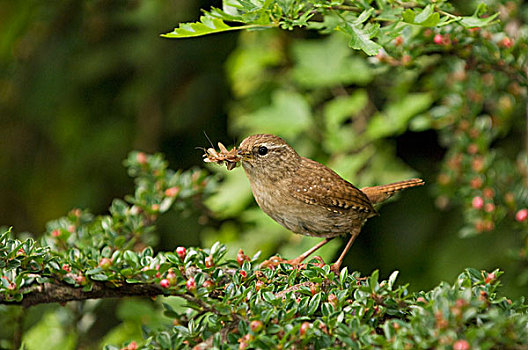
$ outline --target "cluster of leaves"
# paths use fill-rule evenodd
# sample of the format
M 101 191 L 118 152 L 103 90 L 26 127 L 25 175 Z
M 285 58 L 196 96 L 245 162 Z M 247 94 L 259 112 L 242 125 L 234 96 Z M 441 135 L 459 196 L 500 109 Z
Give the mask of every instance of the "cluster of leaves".
M 23 295 L 35 291 L 31 286 L 45 283 L 60 284 L 82 287 L 84 291 L 90 291 L 96 282 L 108 282 L 113 284 L 159 282 L 160 272 L 164 271 L 164 261 L 178 259 L 174 255 L 161 253 L 155 256 L 153 250 L 147 245 L 153 243 L 156 236 L 152 234 L 157 217 L 172 208 L 180 210 L 190 210 L 194 201 L 211 192 L 215 185 L 211 178 L 202 170 L 179 171 L 175 172 L 167 168 L 167 163 L 159 153 L 151 156 L 141 152 L 132 152 L 125 162 L 130 176 L 135 177 L 136 189 L 134 196 L 127 196 L 125 200 L 115 199 L 109 209 L 110 215 L 94 216 L 86 211 L 74 209 L 66 216 L 48 224 L 46 233 L 39 243 L 32 239 L 22 241 L 10 237 L 10 231 L 3 233 L 0 239 L 1 250 L 0 265 L 1 282 L 0 291 L 3 301 L 22 301 Z
M 488 273 L 470 269 L 461 274 L 453 285 L 443 283 L 430 291 L 410 294 L 405 286 L 395 284 L 397 272 L 392 273 L 387 281 L 379 281 L 378 270 L 365 278 L 344 268 L 338 276 L 330 271 L 330 267 L 315 260 L 297 269 L 282 263 L 276 268 L 259 269 L 255 261 L 246 257 L 240 252 L 237 260 L 218 261 L 218 256 L 225 250 L 224 246 L 216 245 L 209 250 L 193 250 L 180 262 L 175 261 L 180 269 L 198 271 L 184 284 L 180 277 L 168 288 L 168 293 L 178 295 L 187 290 L 187 303 L 176 308 L 165 303 L 165 315 L 175 319 L 165 330 L 144 329 L 146 339 L 138 348 L 170 349 L 186 347 L 227 349 L 266 348 L 360 348 L 373 346 L 399 348 L 448 348 L 467 349 L 471 348 L 514 347 L 528 341 L 526 305 L 520 300 L 515 302 L 497 295 L 499 271 Z M 108 345 L 106 349 L 120 349 Z
M 451 14 L 453 8 L 448 1 L 423 1 L 411 2 L 389 1 L 363 2 L 339 0 L 335 1 L 315 0 L 310 1 L 294 0 L 276 0 L 272 1 L 256 0 L 251 1 L 233 0 L 223 0 L 223 9 L 213 8 L 209 11 L 205 11 L 199 22 L 181 24 L 173 31 L 162 36 L 170 38 L 186 38 L 234 30 L 278 27 L 291 30 L 298 26 L 317 30 L 323 33 L 342 32 L 348 37 L 348 44 L 351 48 L 362 51 L 371 56 L 377 54 L 384 44 L 391 40 L 404 25 L 412 25 L 426 27 L 440 27 L 455 23 L 460 26 L 467 28 L 484 26 L 494 22 L 498 14 L 482 17 L 486 7 L 482 4 L 472 16 L 462 16 Z M 243 24 L 238 26 L 227 25 L 225 21 Z

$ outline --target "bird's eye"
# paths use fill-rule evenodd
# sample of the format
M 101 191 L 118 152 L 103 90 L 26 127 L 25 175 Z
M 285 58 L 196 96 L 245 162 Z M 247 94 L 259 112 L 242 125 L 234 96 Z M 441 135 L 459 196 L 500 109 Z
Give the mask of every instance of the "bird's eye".
M 258 154 L 262 156 L 266 155 L 268 152 L 268 148 L 265 146 L 259 146 L 258 150 Z

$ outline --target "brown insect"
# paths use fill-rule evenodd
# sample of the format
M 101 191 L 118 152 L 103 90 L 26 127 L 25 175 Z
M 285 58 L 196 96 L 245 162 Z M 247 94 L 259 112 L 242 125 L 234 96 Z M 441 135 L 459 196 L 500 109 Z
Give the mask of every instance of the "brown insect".
M 204 162 L 209 163 L 209 162 L 218 164 L 222 164 L 225 162 L 228 170 L 234 169 L 241 159 L 241 156 L 237 154 L 239 153 L 235 145 L 232 150 L 228 151 L 226 147 L 220 142 L 218 142 L 218 146 L 221 152 L 217 152 L 214 148 L 208 148 L 203 156 Z

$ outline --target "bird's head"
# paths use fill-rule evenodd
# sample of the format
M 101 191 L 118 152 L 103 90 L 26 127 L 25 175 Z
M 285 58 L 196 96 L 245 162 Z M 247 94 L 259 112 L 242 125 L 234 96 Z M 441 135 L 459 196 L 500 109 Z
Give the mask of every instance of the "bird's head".
M 299 166 L 301 158 L 294 149 L 281 138 L 277 136 L 269 134 L 257 134 L 245 138 L 241 143 L 238 149 L 238 153 L 242 158 L 242 164 L 246 172 L 249 177 L 255 176 L 259 177 L 276 178 L 280 178 L 295 170 Z

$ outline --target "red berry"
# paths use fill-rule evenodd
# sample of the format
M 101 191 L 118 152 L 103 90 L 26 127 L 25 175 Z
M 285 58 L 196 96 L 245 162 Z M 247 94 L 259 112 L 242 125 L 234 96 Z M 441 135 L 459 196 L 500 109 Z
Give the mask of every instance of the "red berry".
M 178 187 L 172 187 L 165 190 L 165 196 L 170 197 L 176 197 L 178 194 L 180 190 L 180 188 Z
M 473 159 L 472 163 L 472 167 L 475 172 L 480 172 L 484 170 L 485 162 L 484 163 L 484 158 L 479 156 L 477 156 Z
M 180 246 L 176 248 L 176 253 L 181 260 L 183 261 L 185 259 L 186 255 L 186 248 L 181 246 Z
M 489 220 L 485 220 L 483 223 L 483 229 L 486 231 L 492 231 L 495 227 L 495 225 L 493 221 Z
M 239 272 L 241 276 L 245 279 L 247 276 L 247 272 L 243 270 L 240 270 Z
M 257 281 L 256 284 L 256 290 L 258 291 L 263 287 L 265 286 L 265 283 L 261 281 Z
M 99 267 L 100 267 L 104 270 L 109 269 L 112 264 L 112 260 L 108 258 L 102 258 L 99 262 Z
M 483 180 L 479 177 L 476 177 L 472 179 L 471 178 L 470 183 L 471 187 L 475 189 L 479 189 L 482 185 L 483 184 Z
M 490 213 L 494 211 L 495 207 L 493 203 L 486 203 L 484 207 L 484 210 L 488 213 Z
M 240 267 L 241 266 L 242 266 L 244 262 L 245 261 L 249 261 L 249 257 L 245 255 L 242 249 L 240 249 L 237 254 L 237 258 L 236 260 Z
M 528 217 L 528 209 L 525 209 L 525 208 L 518 211 L 517 212 L 515 216 L 516 221 L 521 222 L 525 222 Z
M 478 153 L 478 146 L 474 143 L 470 143 L 472 144 L 469 144 L 467 148 L 467 152 L 470 154 L 474 154 Z
M 263 327 L 263 323 L 261 321 L 257 320 L 253 320 L 250 324 L 250 327 L 251 331 L 255 332 L 259 332 L 262 328 Z
M 51 234 L 53 237 L 59 237 L 60 235 L 60 230 L 56 229 L 52 231 Z
M 481 209 L 482 208 L 484 204 L 484 200 L 479 196 L 477 196 L 473 198 L 472 203 L 473 208 L 477 209 Z
M 383 51 L 383 50 L 380 49 L 376 55 L 375 57 L 377 58 L 379 62 L 384 62 L 387 58 L 387 57 Z
M 436 34 L 433 39 L 434 43 L 439 45 L 443 43 L 444 39 L 442 35 L 440 34 Z
M 85 285 L 86 283 L 86 277 L 84 275 L 80 274 L 74 277 L 76 283 L 80 285 Z
M 459 299 L 456 300 L 455 305 L 460 308 L 461 308 L 467 305 L 467 301 L 464 299 L 459 298 Z
M 512 39 L 508 37 L 504 37 L 500 42 L 501 47 L 510 48 L 512 47 L 514 43 Z
M 310 291 L 312 295 L 314 295 L 318 293 L 320 289 L 319 284 L 312 284 L 310 287 Z
M 305 321 L 305 322 L 302 323 L 300 329 L 300 335 L 302 336 L 310 329 L 311 325 L 310 323 Z
M 470 348 L 470 344 L 465 340 L 457 340 L 453 345 L 453 350 L 469 350 Z
M 133 341 L 129 343 L 127 347 L 127 350 L 137 350 L 138 346 L 136 342 L 134 341 Z
M 483 196 L 486 198 L 490 199 L 494 197 L 495 193 L 493 189 L 489 187 L 487 187 L 483 189 Z
M 169 282 L 172 285 L 176 284 L 177 279 L 176 276 L 176 275 L 172 269 L 169 269 L 168 273 L 167 274 L 166 278 Z
M 495 281 L 497 277 L 496 277 L 495 273 L 488 273 L 485 280 L 485 283 L 488 284 Z
M 188 291 L 194 292 L 196 289 L 196 283 L 193 277 L 191 277 L 187 280 L 186 285 L 186 287 Z
M 409 66 L 412 61 L 412 57 L 409 55 L 403 55 L 401 59 L 401 64 L 404 66 Z
M 214 283 L 210 280 L 207 280 L 203 282 L 202 287 L 206 288 L 206 289 L 210 290 L 214 287 Z
M 168 279 L 162 279 L 160 282 L 160 286 L 163 288 L 168 288 L 170 287 L 170 283 Z
M 147 162 L 147 157 L 145 153 L 141 152 L 139 152 L 136 157 L 137 162 L 142 165 L 146 164 Z
M 328 302 L 334 306 L 335 307 L 339 306 L 338 305 L 338 301 L 336 295 L 332 293 L 328 295 Z
M 71 272 L 71 267 L 67 264 L 63 264 L 62 266 L 62 270 L 63 270 L 67 272 Z

